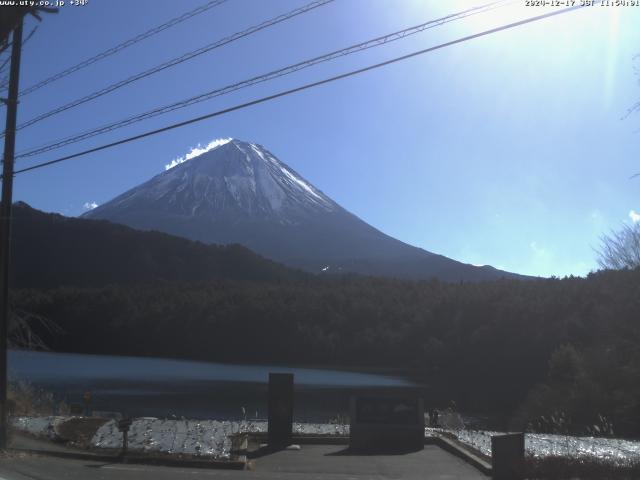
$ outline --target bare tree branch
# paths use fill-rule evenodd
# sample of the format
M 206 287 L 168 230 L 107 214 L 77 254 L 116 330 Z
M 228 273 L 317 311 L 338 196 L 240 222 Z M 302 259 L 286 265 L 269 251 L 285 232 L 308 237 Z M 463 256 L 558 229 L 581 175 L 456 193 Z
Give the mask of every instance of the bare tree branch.
M 623 228 L 619 231 L 613 231 L 608 235 L 601 236 L 601 244 L 598 253 L 598 262 L 601 267 L 605 269 L 632 269 L 640 267 L 640 221 L 631 225 L 625 224 Z
M 42 331 L 52 334 L 59 333 L 61 330 L 59 326 L 53 322 L 41 316 L 37 315 L 18 309 L 12 309 L 9 326 L 8 339 L 10 348 L 23 348 L 41 350 L 47 350 L 49 349 L 43 340 L 34 330 L 36 326 Z

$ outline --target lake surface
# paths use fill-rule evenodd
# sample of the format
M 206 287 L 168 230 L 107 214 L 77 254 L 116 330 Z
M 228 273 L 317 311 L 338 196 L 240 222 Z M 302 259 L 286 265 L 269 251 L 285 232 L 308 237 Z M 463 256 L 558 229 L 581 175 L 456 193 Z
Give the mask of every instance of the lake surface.
M 91 391 L 93 397 L 91 405 L 92 410 L 116 411 L 134 416 L 141 416 L 231 419 L 243 419 L 243 406 L 248 418 L 266 418 L 267 406 L 267 385 L 269 372 L 293 373 L 295 385 L 295 417 L 297 421 L 324 422 L 348 412 L 348 399 L 351 394 L 361 389 L 396 389 L 419 386 L 407 378 L 392 375 L 333 370 L 260 365 L 242 365 L 149 358 L 127 357 L 22 351 L 9 351 L 9 373 L 11 381 L 26 381 L 36 387 L 51 391 L 58 400 L 80 404 L 84 392 Z

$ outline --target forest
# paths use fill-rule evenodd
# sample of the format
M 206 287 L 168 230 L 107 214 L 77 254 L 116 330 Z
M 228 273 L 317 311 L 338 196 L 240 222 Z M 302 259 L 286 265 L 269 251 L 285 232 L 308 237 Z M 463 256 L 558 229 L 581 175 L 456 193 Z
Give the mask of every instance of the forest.
M 210 280 L 198 282 L 160 280 L 89 287 L 24 288 L 12 291 L 13 308 L 52 320 L 60 329 L 54 333 L 44 328 L 38 332 L 53 351 L 171 357 L 234 362 L 278 362 L 301 365 L 393 367 L 408 372 L 427 386 L 430 401 L 443 405 L 454 399 L 461 410 L 503 414 L 506 428 L 548 432 L 636 437 L 640 436 L 640 307 L 640 269 L 614 271 L 602 271 L 579 278 L 446 283 L 435 280 L 415 282 L 350 275 L 320 277 L 300 275 L 263 280 Z

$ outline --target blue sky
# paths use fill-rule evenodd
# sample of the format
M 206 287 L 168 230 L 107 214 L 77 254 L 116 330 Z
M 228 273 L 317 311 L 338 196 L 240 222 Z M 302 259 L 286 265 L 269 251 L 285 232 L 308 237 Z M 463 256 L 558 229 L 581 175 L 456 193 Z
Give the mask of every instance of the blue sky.
M 640 7 L 591 7 L 441 50 L 362 75 L 55 166 L 16 176 L 14 197 L 40 209 L 72 216 L 82 214 L 87 203 L 102 203 L 164 170 L 164 165 L 196 146 L 224 136 L 260 143 L 343 206 L 382 231 L 411 244 L 469 263 L 488 264 L 518 273 L 548 276 L 583 275 L 596 268 L 594 249 L 601 234 L 632 220 L 631 211 L 640 212 L 640 179 L 628 179 L 639 170 L 640 115 L 623 116 L 640 97 L 640 87 L 633 67 L 640 68 Z M 16 147 L 20 151 L 348 45 L 476 5 L 482 1 L 394 0 L 337 0 L 331 4 L 207 54 L 19 132 Z M 299 0 L 232 0 L 21 99 L 19 122 L 181 54 L 307 3 Z M 90 0 L 86 7 L 63 6 L 59 15 L 48 15 L 24 49 L 21 82 L 23 88 L 205 2 L 203 1 Z M 448 24 L 408 38 L 159 117 L 18 164 L 18 168 L 178 121 L 453 39 L 541 12 L 520 4 Z M 37 22 L 29 19 L 26 32 Z

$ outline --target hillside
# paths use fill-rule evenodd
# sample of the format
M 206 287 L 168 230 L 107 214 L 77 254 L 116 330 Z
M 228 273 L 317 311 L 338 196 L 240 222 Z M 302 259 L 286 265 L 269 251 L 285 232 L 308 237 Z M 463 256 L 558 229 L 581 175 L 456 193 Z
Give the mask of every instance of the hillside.
M 15 203 L 13 210 L 14 216 L 12 230 L 12 284 L 14 288 L 50 288 L 62 286 L 101 286 L 114 283 L 130 284 L 162 280 L 169 281 L 204 281 L 218 279 L 261 281 L 279 281 L 299 278 L 305 275 L 263 258 L 240 245 L 218 246 L 208 245 L 158 232 L 143 232 L 105 221 L 71 218 L 36 210 L 23 203 Z

